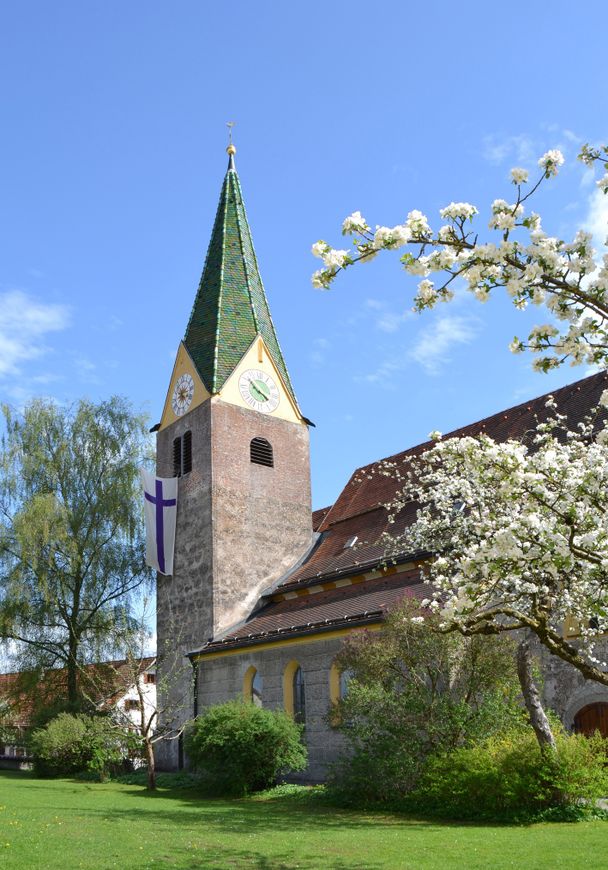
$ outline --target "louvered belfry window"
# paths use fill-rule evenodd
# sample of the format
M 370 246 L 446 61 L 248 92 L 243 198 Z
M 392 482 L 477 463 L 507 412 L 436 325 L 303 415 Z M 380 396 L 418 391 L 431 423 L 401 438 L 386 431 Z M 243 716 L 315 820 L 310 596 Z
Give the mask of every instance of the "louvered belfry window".
M 265 438 L 255 437 L 250 444 L 250 458 L 252 463 L 272 467 L 274 466 L 273 453 L 272 445 Z
M 186 474 L 192 470 L 192 432 L 189 430 L 183 434 L 182 455 L 182 473 Z
M 173 440 L 173 477 L 180 477 L 182 473 L 182 437 L 178 437 Z
M 183 436 L 178 437 L 173 440 L 173 477 L 179 477 L 186 474 L 192 470 L 192 433 L 189 429 Z

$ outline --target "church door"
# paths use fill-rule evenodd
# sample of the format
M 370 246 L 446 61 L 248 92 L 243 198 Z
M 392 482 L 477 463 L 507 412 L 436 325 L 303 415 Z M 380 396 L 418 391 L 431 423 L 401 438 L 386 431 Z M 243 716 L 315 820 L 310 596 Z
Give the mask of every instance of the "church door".
M 597 729 L 604 738 L 608 738 L 608 703 L 602 702 L 597 702 L 584 707 L 578 712 L 574 718 L 574 732 L 591 736 Z

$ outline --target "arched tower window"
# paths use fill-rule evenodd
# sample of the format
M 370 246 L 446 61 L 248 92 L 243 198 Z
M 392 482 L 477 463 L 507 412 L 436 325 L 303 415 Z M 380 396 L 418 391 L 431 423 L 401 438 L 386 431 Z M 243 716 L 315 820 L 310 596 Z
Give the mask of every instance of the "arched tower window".
M 243 683 L 243 696 L 245 701 L 250 702 L 259 707 L 263 707 L 263 679 L 255 667 L 251 666 L 247 670 L 244 676 Z
M 192 470 L 192 433 L 189 429 L 181 436 L 176 437 L 173 441 L 173 477 L 179 477 L 188 473 Z
M 300 724 L 305 724 L 306 713 L 305 706 L 305 687 L 304 676 L 301 667 L 297 661 L 291 661 L 284 670 L 283 681 L 284 709 Z
M 272 467 L 274 466 L 273 451 L 272 445 L 265 438 L 257 437 L 252 439 L 250 446 L 250 458 L 252 463 Z

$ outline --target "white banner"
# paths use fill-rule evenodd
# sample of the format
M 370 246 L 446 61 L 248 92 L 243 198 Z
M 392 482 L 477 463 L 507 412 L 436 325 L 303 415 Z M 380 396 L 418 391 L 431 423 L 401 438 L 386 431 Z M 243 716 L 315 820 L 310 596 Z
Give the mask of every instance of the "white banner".
M 163 575 L 169 575 L 173 573 L 173 564 L 176 522 L 178 481 L 177 477 L 165 479 L 156 477 L 145 469 L 139 469 L 144 490 L 144 507 L 146 530 L 146 563 Z

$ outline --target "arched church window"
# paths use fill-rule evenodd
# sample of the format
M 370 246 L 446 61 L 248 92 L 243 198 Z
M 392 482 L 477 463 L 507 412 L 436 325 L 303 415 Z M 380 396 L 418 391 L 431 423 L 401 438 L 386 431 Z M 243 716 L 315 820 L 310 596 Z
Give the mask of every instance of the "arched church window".
M 263 679 L 255 667 L 251 666 L 247 670 L 244 676 L 243 683 L 243 694 L 244 700 L 250 702 L 259 707 L 263 707 Z
M 299 666 L 295 672 L 293 678 L 293 695 L 294 717 L 295 721 L 300 724 L 305 724 L 305 690 L 304 679 L 302 670 Z
M 348 685 L 353 675 L 352 670 L 348 669 L 341 670 L 335 661 L 331 666 L 329 676 L 329 687 L 330 701 L 334 704 L 336 704 L 345 697 L 348 691 Z
M 272 467 L 274 466 L 273 451 L 272 445 L 265 438 L 257 437 L 252 439 L 250 446 L 250 458 L 252 463 Z
M 305 689 L 304 676 L 298 661 L 292 660 L 286 667 L 283 674 L 283 687 L 284 707 L 285 711 L 293 717 L 295 721 L 301 724 L 305 724 Z
M 179 477 L 186 474 L 192 470 L 192 433 L 189 429 L 182 436 L 176 437 L 173 441 L 173 477 Z

